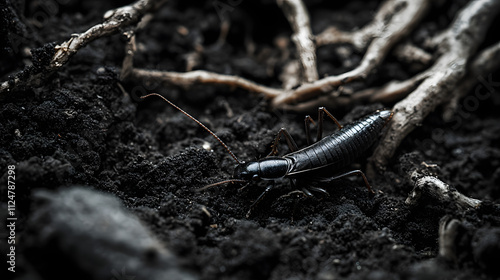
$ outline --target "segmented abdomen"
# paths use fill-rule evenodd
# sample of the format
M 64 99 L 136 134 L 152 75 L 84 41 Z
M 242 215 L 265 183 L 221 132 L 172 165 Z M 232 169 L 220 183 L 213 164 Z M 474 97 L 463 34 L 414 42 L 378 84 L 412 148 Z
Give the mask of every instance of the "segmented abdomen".
M 288 154 L 284 156 L 292 161 L 292 165 L 289 171 L 288 175 L 304 172 L 328 166 L 335 169 L 344 167 L 351 163 L 368 149 L 377 139 L 383 127 L 391 115 L 391 111 L 383 110 L 374 113 L 352 123 L 346 125 L 340 130 L 301 150 Z

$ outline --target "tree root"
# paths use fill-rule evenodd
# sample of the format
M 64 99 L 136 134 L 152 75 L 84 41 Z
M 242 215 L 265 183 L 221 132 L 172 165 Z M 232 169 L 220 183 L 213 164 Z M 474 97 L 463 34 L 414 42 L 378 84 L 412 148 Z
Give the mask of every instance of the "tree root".
M 394 0 L 389 0 L 384 2 L 371 22 L 360 29 L 350 32 L 343 31 L 333 26 L 326 29 L 316 36 L 316 43 L 318 47 L 331 44 L 340 44 L 345 43 L 353 45 L 358 51 L 364 50 L 374 38 L 384 36 L 384 32 L 393 15 L 400 12 L 401 4 Z M 405 43 L 398 45 L 394 50 L 394 55 L 403 61 L 410 62 L 417 62 L 425 65 L 429 63 L 432 58 L 430 54 L 406 41 Z
M 138 69 L 132 69 L 131 78 L 138 81 L 160 82 L 168 86 L 178 86 L 187 89 L 196 84 L 226 85 L 232 87 L 238 87 L 253 92 L 257 92 L 269 98 L 273 98 L 283 93 L 284 91 L 277 89 L 266 87 L 255 83 L 249 80 L 236 76 L 219 74 L 202 70 L 198 70 L 184 73 Z
M 183 73 L 145 70 L 138 69 L 133 71 L 133 78 L 138 81 L 158 81 L 168 85 L 180 86 L 185 88 L 190 86 L 194 83 L 223 84 L 233 87 L 237 87 L 262 94 L 266 97 L 272 99 L 272 103 L 275 108 L 294 109 L 288 103 L 305 100 L 316 96 L 321 93 L 329 92 L 342 85 L 365 77 L 381 63 L 394 44 L 409 33 L 425 13 L 430 4 L 429 0 L 410 1 L 404 0 L 389 0 L 383 7 L 383 12 L 379 14 L 373 26 L 378 26 L 383 22 L 379 21 L 384 18 L 385 25 L 371 42 L 361 64 L 356 68 L 342 75 L 329 77 L 304 84 L 293 90 L 272 88 L 256 84 L 244 78 L 228 75 L 223 75 L 206 71 L 199 71 Z M 300 1 L 278 1 L 290 22 L 295 33 L 294 37 L 305 78 L 312 81 L 317 75 L 317 71 L 309 71 L 314 63 L 315 66 L 315 56 L 310 55 L 314 47 L 310 45 L 310 29 L 308 17 L 305 7 Z
M 302 0 L 277 0 L 278 5 L 281 7 L 286 17 L 290 23 L 294 32 L 292 38 L 297 48 L 300 63 L 302 67 L 304 79 L 307 82 L 313 82 L 319 79 L 316 64 L 316 59 L 315 46 L 312 40 L 313 36 L 311 30 L 309 16 L 305 6 Z
M 460 209 L 476 208 L 480 205 L 482 201 L 477 199 L 470 198 L 462 194 L 452 187 L 433 176 L 423 176 L 415 182 L 414 188 L 406 200 L 405 203 L 409 205 L 414 205 L 418 203 L 422 193 L 425 193 L 441 202 L 452 203 Z
M 406 167 L 406 173 L 410 183 L 414 185 L 413 189 L 408 196 L 405 202 L 406 204 L 411 206 L 419 204 L 421 201 L 422 195 L 424 194 L 450 206 L 454 205 L 457 209 L 464 210 L 478 207 L 482 202 L 481 200 L 470 198 L 457 191 L 456 189 L 450 186 L 439 179 L 438 179 L 436 174 L 439 172 L 439 167 L 434 164 L 429 164 L 425 162 L 420 162 L 420 157 L 412 160 L 410 156 L 410 161 L 403 164 L 411 167 L 410 168 Z
M 104 22 L 96 25 L 92 27 L 83 33 L 79 34 L 73 34 L 71 38 L 59 45 L 55 46 L 55 53 L 46 67 L 41 71 L 27 76 L 22 72 L 18 73 L 8 81 L 4 82 L 0 85 L 0 95 L 4 94 L 11 91 L 20 90 L 34 86 L 38 86 L 49 76 L 60 69 L 77 51 L 96 39 L 118 33 L 121 29 L 138 23 L 145 14 L 156 9 L 166 2 L 166 0 L 140 0 L 130 5 L 107 11 L 104 15 Z
M 395 105 L 393 109 L 395 113 L 384 136 L 369 161 L 367 172 L 372 174 L 377 170 L 383 170 L 401 142 L 415 127 L 421 124 L 426 116 L 445 100 L 465 75 L 467 63 L 473 55 L 484 38 L 486 28 L 500 9 L 500 1 L 489 0 L 487 1 L 472 1 L 461 11 L 445 34 L 444 39 L 439 47 L 442 54 L 430 70 L 430 75 L 407 97 Z
M 391 19 L 393 15 L 397 13 L 400 7 L 396 2 L 396 0 L 387 0 L 382 5 L 375 16 L 373 20 L 362 28 L 352 32 L 345 32 L 333 26 L 326 29 L 316 36 L 317 47 L 330 44 L 337 44 L 346 43 L 351 44 L 360 51 L 366 48 L 370 41 L 386 28 L 387 23 Z
M 474 225 L 469 222 L 462 222 L 459 217 L 469 216 L 467 213 L 473 212 L 480 213 L 482 208 L 494 207 L 498 208 L 499 206 L 488 201 L 483 201 L 468 197 L 442 181 L 437 177 L 441 168 L 435 164 L 430 164 L 422 161 L 422 155 L 418 152 L 414 152 L 409 154 L 403 155 L 400 159 L 400 167 L 402 171 L 406 173 L 409 184 L 415 186 L 409 194 L 405 202 L 410 207 L 427 204 L 433 206 L 437 203 L 446 207 L 448 213 L 454 213 L 445 215 L 439 222 L 439 257 L 444 260 L 456 263 L 462 261 L 473 253 L 468 250 L 469 246 L 463 244 L 471 244 L 471 240 L 472 235 L 476 235 Z M 485 249 L 477 250 L 477 255 L 483 255 Z M 491 242 L 486 243 L 497 243 L 494 238 Z M 480 264 L 485 262 L 479 261 Z
M 402 0 L 394 0 L 384 5 L 384 9 L 389 5 L 394 5 L 394 10 L 399 12 L 394 13 L 381 32 L 378 37 L 372 40 L 359 66 L 352 70 L 341 75 L 328 77 L 322 79 L 315 82 L 302 85 L 294 91 L 278 96 L 272 100 L 273 107 L 280 107 L 285 104 L 289 104 L 293 102 L 300 102 L 315 97 L 320 94 L 330 92 L 342 85 L 364 78 L 374 69 L 379 66 L 392 47 L 405 36 L 409 34 L 424 15 L 430 4 L 429 0 L 408 1 Z
M 236 76 L 219 74 L 212 72 L 201 70 L 191 71 L 183 73 L 175 72 L 149 70 L 134 68 L 133 65 L 133 58 L 136 50 L 135 33 L 131 32 L 129 37 L 129 41 L 126 45 L 125 50 L 126 55 L 122 64 L 121 78 L 125 79 L 129 78 L 139 82 L 160 83 L 166 86 L 176 86 L 184 89 L 188 89 L 195 85 L 203 84 L 224 85 L 241 88 L 253 92 L 258 92 L 268 98 L 273 98 L 285 92 L 281 90 L 263 86 L 241 77 Z
M 428 65 L 432 60 L 432 56 L 424 50 L 414 45 L 409 42 L 405 42 L 396 46 L 392 54 L 401 61 L 409 64 L 416 63 L 424 65 Z

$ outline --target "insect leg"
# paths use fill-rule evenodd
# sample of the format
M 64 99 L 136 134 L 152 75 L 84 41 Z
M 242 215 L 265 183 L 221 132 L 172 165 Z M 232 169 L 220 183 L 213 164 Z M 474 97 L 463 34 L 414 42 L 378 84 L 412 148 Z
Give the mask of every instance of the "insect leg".
M 318 110 L 318 122 L 317 141 L 321 140 L 322 136 L 323 128 L 323 124 L 324 114 L 325 114 L 333 120 L 338 127 L 340 131 L 343 127 L 333 115 L 324 107 L 319 107 Z
M 325 179 L 320 180 L 323 181 L 330 181 L 338 179 L 349 176 L 355 174 L 360 175 L 363 179 L 368 190 L 372 193 L 374 193 L 374 191 L 372 190 L 370 185 L 364 173 L 360 170 L 353 170 L 337 176 Z
M 251 213 L 256 206 L 265 196 L 266 195 L 274 188 L 274 181 L 271 181 L 264 191 L 252 204 L 246 215 L 246 218 L 250 218 L 248 217 L 252 214 Z
M 303 195 L 304 197 L 308 196 L 301 190 L 296 190 L 292 191 L 284 195 L 281 195 L 279 198 L 279 199 L 284 198 L 286 198 L 296 194 L 299 195 Z
M 298 147 L 296 143 L 292 137 L 284 127 L 282 128 L 281 128 L 277 134 L 273 143 L 271 152 L 266 156 L 269 156 L 276 155 L 278 151 L 278 145 L 281 135 L 284 135 L 287 143 L 291 151 L 293 152 L 298 150 Z
M 314 120 L 309 116 L 311 115 L 307 115 L 305 118 L 304 122 L 305 124 L 305 128 L 307 144 L 308 146 L 311 145 L 312 139 L 311 141 L 310 130 L 310 123 L 315 124 Z
M 308 197 L 314 197 L 314 195 L 306 188 L 302 188 L 302 192 Z
M 326 197 L 329 197 L 330 196 L 328 192 L 324 189 L 319 187 L 309 186 L 308 188 L 310 191 L 314 191 L 322 194 Z

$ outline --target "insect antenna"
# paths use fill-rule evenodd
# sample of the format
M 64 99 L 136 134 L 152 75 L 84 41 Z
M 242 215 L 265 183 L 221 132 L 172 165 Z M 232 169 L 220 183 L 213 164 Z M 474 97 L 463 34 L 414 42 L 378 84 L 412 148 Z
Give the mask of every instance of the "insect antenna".
M 227 145 L 213 132 L 202 123 L 198 120 L 173 103 L 163 96 L 157 93 L 152 93 L 141 97 L 139 98 L 144 99 L 151 96 L 157 96 L 161 98 L 166 102 L 194 121 L 204 129 L 210 133 L 227 151 L 238 164 L 242 164 L 241 163 L 237 158 L 231 151 Z M 206 188 L 212 185 L 208 185 L 203 188 L 202 189 Z M 242 181 L 240 180 L 234 180 L 237 181 Z
M 226 180 L 219 182 L 213 183 L 200 188 L 196 189 L 197 192 L 203 191 L 209 188 L 224 184 L 229 183 L 248 183 L 247 181 L 239 179 L 228 179 L 230 180 Z

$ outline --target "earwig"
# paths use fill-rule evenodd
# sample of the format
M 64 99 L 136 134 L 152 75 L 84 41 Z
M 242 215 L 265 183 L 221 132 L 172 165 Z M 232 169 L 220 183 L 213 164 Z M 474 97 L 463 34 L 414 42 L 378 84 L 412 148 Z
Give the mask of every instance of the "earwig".
M 318 108 L 318 130 L 316 142 L 304 148 L 299 149 L 290 134 L 283 128 L 278 132 L 273 143 L 271 152 L 267 157 L 255 161 L 245 162 L 239 161 L 224 142 L 214 133 L 200 122 L 164 97 L 156 93 L 152 93 L 141 97 L 158 96 L 193 120 L 206 130 L 219 141 L 237 163 L 235 167 L 232 179 L 208 185 L 198 190 L 203 190 L 215 186 L 228 183 L 248 183 L 252 181 L 267 180 L 271 182 L 264 191 L 253 203 L 247 213 L 247 218 L 253 209 L 274 186 L 273 182 L 278 179 L 287 178 L 294 180 L 306 177 L 314 180 L 317 171 L 336 170 L 346 167 L 368 150 L 377 139 L 384 126 L 393 117 L 393 112 L 389 110 L 379 110 L 365 117 L 344 126 L 340 124 L 334 116 L 323 107 Z M 355 174 L 360 175 L 369 191 L 373 192 L 365 175 L 361 170 L 354 170 L 340 175 L 327 178 L 317 178 L 317 181 L 330 181 Z M 328 116 L 340 129 L 323 138 L 322 135 L 324 114 Z M 292 152 L 282 156 L 276 156 L 278 143 L 283 134 L 289 147 Z M 301 190 L 306 196 L 313 196 L 312 191 L 328 195 L 327 191 L 322 188 L 310 186 L 304 186 Z M 305 123 L 308 144 L 310 142 L 309 124 L 314 122 L 310 116 L 306 116 Z

